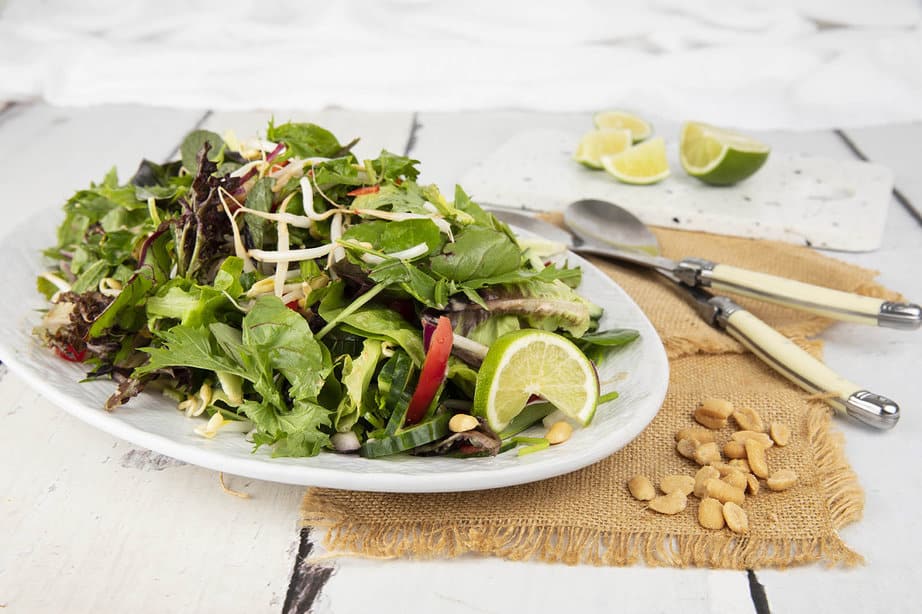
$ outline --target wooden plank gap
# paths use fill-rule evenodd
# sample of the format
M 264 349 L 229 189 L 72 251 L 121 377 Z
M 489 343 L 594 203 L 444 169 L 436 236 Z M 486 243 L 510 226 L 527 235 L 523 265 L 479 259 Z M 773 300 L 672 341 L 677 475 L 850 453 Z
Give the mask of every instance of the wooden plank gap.
M 310 612 L 316 599 L 324 586 L 334 572 L 334 568 L 311 564 L 306 561 L 313 549 L 313 545 L 310 540 L 311 528 L 305 527 L 300 530 L 300 543 L 284 604 L 282 610 L 283 614 L 302 614 Z
M 0 106 L 0 124 L 10 121 L 16 117 L 33 104 L 32 100 L 24 102 L 14 101 L 5 102 L 1 108 Z
M 764 586 L 759 581 L 754 571 L 750 569 L 747 572 L 750 594 L 752 599 L 756 614 L 771 614 L 766 593 Z
M 419 120 L 419 112 L 413 112 L 412 121 L 409 134 L 404 149 L 403 156 L 408 157 L 417 144 L 417 132 L 422 126 Z
M 894 185 L 893 192 L 893 196 L 897 201 L 915 220 L 922 227 L 922 214 L 898 188 Z M 834 132 L 852 152 L 855 156 L 864 161 L 870 161 L 869 159 L 851 138 L 840 129 L 836 129 Z
M 209 118 L 213 115 L 213 111 L 209 109 L 205 111 L 203 115 L 198 119 L 188 132 L 191 132 L 200 129 Z M 162 161 L 165 163 L 170 162 L 179 151 L 182 144 L 182 138 Z

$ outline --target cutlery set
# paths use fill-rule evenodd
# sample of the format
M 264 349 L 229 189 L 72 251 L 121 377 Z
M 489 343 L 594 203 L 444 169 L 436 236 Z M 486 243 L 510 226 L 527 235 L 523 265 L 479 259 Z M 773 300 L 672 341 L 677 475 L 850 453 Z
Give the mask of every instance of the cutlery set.
M 876 429 L 890 429 L 899 421 L 900 411 L 898 404 L 844 378 L 728 297 L 711 292 L 730 292 L 843 321 L 907 330 L 917 330 L 922 322 L 922 308 L 917 304 L 897 303 L 836 290 L 693 257 L 675 261 L 661 256 L 657 239 L 645 225 L 628 211 L 608 201 L 582 200 L 569 204 L 564 213 L 565 229 L 522 212 L 493 207 L 490 211 L 502 221 L 564 246 L 575 253 L 596 256 L 627 264 L 650 268 L 663 278 L 669 280 L 707 323 L 729 334 L 775 370 L 808 392 L 818 395 L 838 413 Z

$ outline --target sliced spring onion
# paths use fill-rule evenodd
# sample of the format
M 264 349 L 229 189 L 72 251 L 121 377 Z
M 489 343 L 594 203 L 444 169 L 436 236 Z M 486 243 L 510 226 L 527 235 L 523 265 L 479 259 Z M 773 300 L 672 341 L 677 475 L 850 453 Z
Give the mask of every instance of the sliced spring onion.
M 620 395 L 617 391 L 613 391 L 600 396 L 598 400 L 598 404 L 600 404 L 617 399 Z
M 550 446 L 550 442 L 544 438 L 542 442 L 531 445 L 521 448 L 517 451 L 518 456 L 523 456 L 537 452 L 546 449 Z

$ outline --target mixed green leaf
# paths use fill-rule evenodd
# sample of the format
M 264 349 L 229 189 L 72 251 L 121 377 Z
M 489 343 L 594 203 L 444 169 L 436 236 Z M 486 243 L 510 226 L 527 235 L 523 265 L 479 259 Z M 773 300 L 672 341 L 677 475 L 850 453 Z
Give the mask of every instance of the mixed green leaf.
M 526 254 L 507 227 L 457 189 L 451 202 L 435 186 L 417 184 L 417 160 L 384 151 L 375 159 L 359 161 L 330 131 L 310 123 L 269 124 L 265 140 L 245 143 L 203 129 L 190 133 L 179 148 L 179 159 L 161 164 L 144 159 L 128 182 L 121 183 L 114 170 L 67 201 L 55 245 L 44 252 L 52 264 L 36 286 L 52 302 L 38 333 L 62 358 L 88 364 L 91 377 L 110 377 L 120 384 L 106 406 L 112 410 L 146 388 L 171 394 L 188 415 L 211 416 L 201 434 L 213 436 L 221 424 L 236 423 L 257 447 L 266 445 L 278 456 L 312 456 L 324 449 L 356 450 L 373 457 L 400 451 L 475 456 L 498 451 L 500 438 L 484 426 L 462 437 L 448 433 L 448 407 L 462 407 L 471 400 L 478 366 L 476 348 L 518 328 L 539 328 L 568 334 L 593 361 L 636 338 L 636 331 L 596 331 L 602 310 L 576 293 L 581 271 L 540 262 Z M 449 357 L 435 391 L 422 422 L 410 425 L 405 417 L 427 359 L 426 326 L 439 317 L 448 317 L 455 335 L 468 341 L 465 351 Z

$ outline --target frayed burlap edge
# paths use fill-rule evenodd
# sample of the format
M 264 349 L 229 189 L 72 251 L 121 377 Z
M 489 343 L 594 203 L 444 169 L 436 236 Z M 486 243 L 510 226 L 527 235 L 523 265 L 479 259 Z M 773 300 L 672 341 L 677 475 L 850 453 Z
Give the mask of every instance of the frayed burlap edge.
M 832 566 L 852 567 L 864 563 L 863 557 L 847 546 L 837 533 L 840 528 L 861 518 L 864 504 L 863 492 L 844 455 L 842 434 L 830 429 L 830 411 L 821 402 L 811 402 L 805 418 L 817 469 L 817 477 L 832 528 L 831 534 L 802 539 L 772 539 L 734 535 L 728 532 L 693 535 L 676 535 L 648 532 L 616 533 L 593 529 L 568 527 L 497 525 L 488 527 L 475 523 L 446 524 L 444 520 L 430 523 L 388 521 L 384 524 L 351 522 L 345 511 L 325 497 L 322 489 L 309 489 L 302 502 L 301 517 L 304 526 L 326 529 L 322 542 L 327 551 L 320 559 L 354 556 L 369 558 L 451 558 L 467 554 L 488 555 L 515 561 L 539 561 L 552 563 L 624 566 L 642 562 L 649 566 L 702 567 L 729 569 L 785 568 L 791 566 L 819 562 Z

